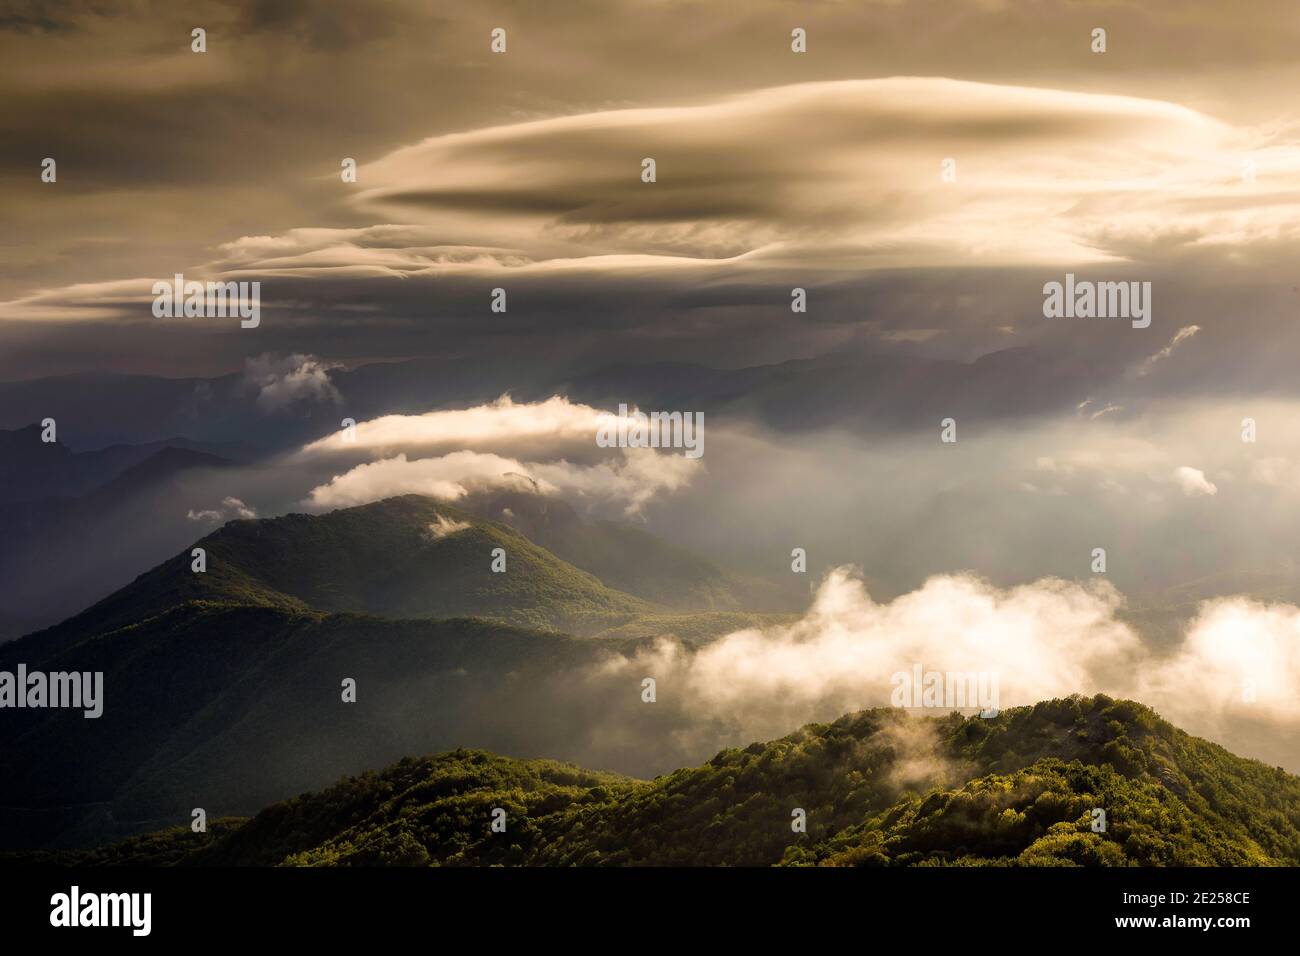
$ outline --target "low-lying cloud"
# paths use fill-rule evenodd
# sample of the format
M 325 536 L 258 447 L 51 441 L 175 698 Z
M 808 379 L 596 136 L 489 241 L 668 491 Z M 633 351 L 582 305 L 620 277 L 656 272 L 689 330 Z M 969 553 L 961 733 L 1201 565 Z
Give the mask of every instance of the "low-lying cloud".
M 472 526 L 469 522 L 454 520 L 444 515 L 438 515 L 436 519 L 427 526 L 427 533 L 432 540 L 440 540 L 468 529 Z
M 268 353 L 247 359 L 239 386 L 255 393 L 255 404 L 266 413 L 282 412 L 302 404 L 325 403 L 338 404 L 343 399 L 329 378 L 330 365 L 310 355 L 300 354 L 277 356 Z
M 695 651 L 667 637 L 634 655 L 610 657 L 600 674 L 656 678 L 658 698 L 690 716 L 679 735 L 720 733 L 720 740 L 764 739 L 787 733 L 803 723 L 891 703 L 892 676 L 921 664 L 928 672 L 997 674 L 1001 709 L 1084 692 L 1138 699 L 1191 733 L 1208 736 L 1238 752 L 1298 767 L 1300 755 L 1294 743 L 1300 733 L 1300 608 L 1232 598 L 1205 601 L 1178 645 L 1168 650 L 1153 649 L 1118 615 L 1125 601 L 1104 581 L 1090 586 L 1049 578 L 1013 588 L 998 588 L 971 574 L 930 577 L 919 589 L 884 603 L 873 601 L 861 579 L 848 568 L 837 568 L 823 580 L 808 612 L 792 625 L 739 630 Z
M 188 520 L 198 522 L 223 523 L 230 520 L 241 519 L 253 519 L 257 517 L 257 511 L 236 497 L 227 496 L 222 501 L 219 507 L 199 510 L 192 509 L 188 510 L 186 516 Z

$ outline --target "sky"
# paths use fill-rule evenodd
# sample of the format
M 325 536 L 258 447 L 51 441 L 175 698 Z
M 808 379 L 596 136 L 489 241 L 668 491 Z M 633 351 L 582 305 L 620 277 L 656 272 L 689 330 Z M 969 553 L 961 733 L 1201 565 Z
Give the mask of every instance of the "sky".
M 670 358 L 738 368 L 850 348 L 966 359 L 1017 345 L 1084 357 L 1114 376 L 1195 324 L 1200 334 L 1151 389 L 1198 387 L 1212 356 L 1217 387 L 1291 388 L 1277 348 L 1290 344 L 1300 281 L 1294 268 L 1300 180 L 1293 52 L 1300 16 L 1290 3 L 1254 4 L 1249 15 L 1196 1 L 1156 12 L 1139 3 L 864 2 L 754 3 L 723 13 L 707 4 L 626 0 L 542 9 L 530 3 L 365 3 L 344 8 L 307 3 L 13 3 L 0 20 L 3 228 L 6 269 L 0 280 L 0 377 L 12 379 L 104 369 L 170 376 L 235 372 L 249 355 L 302 352 L 343 364 L 435 354 L 585 358 L 589 363 Z M 1041 287 L 1065 275 L 1153 282 L 1154 322 L 1139 335 L 1079 321 L 1043 323 Z M 265 321 L 255 330 L 211 320 L 154 319 L 150 286 L 175 275 L 261 280 Z M 790 312 L 793 287 L 809 290 L 808 312 Z M 507 312 L 489 311 L 491 289 L 507 290 Z M 41 160 L 57 160 L 57 182 L 41 182 Z M 194 27 L 207 30 L 207 52 L 190 51 Z M 341 182 L 342 159 L 357 160 L 357 182 Z M 793 29 L 806 30 L 807 53 L 791 52 Z M 656 182 L 640 181 L 644 158 L 656 159 Z M 492 53 L 490 34 L 505 29 L 506 52 Z M 1097 27 L 1106 30 L 1106 52 L 1091 52 Z

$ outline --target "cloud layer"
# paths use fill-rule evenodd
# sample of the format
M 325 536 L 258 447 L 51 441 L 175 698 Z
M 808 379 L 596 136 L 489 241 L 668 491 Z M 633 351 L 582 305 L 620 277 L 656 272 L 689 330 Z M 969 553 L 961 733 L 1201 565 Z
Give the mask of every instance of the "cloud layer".
M 1269 260 L 1296 251 L 1300 200 L 1300 151 L 1273 143 L 1268 132 L 1239 129 L 1170 102 L 919 76 L 799 84 L 759 90 L 698 106 L 607 111 L 437 136 L 364 165 L 352 205 L 375 225 L 358 228 L 298 228 L 273 236 L 247 236 L 226 242 L 222 259 L 204 267 L 205 277 L 260 278 L 272 303 L 315 301 L 339 307 L 338 291 L 382 288 L 396 279 L 471 279 L 480 282 L 595 281 L 633 287 L 646 279 L 697 284 L 723 281 L 812 282 L 867 269 L 1086 265 L 1133 259 L 1163 261 L 1229 249 L 1238 261 Z M 125 308 L 132 285 L 118 282 L 44 292 L 2 305 L 7 318 L 93 316 L 116 300 Z M 645 157 L 657 162 L 655 183 L 640 178 Z M 147 280 L 140 279 L 139 302 L 147 301 Z

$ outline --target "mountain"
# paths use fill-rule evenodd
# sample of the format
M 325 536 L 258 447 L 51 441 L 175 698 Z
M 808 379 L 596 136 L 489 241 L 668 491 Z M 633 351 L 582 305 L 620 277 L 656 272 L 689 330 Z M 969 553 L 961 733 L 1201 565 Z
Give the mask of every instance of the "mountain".
M 270 414 L 258 404 L 259 385 L 245 374 L 180 379 L 118 374 L 83 374 L 0 383 L 0 428 L 15 428 L 53 416 L 63 432 L 85 445 L 152 442 L 183 433 L 205 442 L 245 441 L 265 449 L 288 449 L 335 431 L 344 413 L 360 421 L 386 414 L 416 413 L 488 402 L 507 392 L 526 402 L 558 394 L 613 410 L 621 402 L 649 409 L 678 409 L 762 423 L 779 431 L 838 425 L 868 434 L 930 426 L 958 407 L 969 422 L 1013 420 L 1071 407 L 1107 380 L 1107 374 L 1083 356 L 1018 347 L 993 351 L 970 362 L 849 348 L 816 357 L 741 368 L 717 368 L 686 362 L 597 363 L 582 359 L 539 363 L 505 359 L 464 362 L 459 356 L 372 363 L 325 373 L 339 401 L 303 402 L 288 413 Z
M 245 813 L 289 794 L 417 752 L 468 742 L 526 754 L 562 752 L 594 724 L 593 701 L 569 694 L 567 680 L 620 645 L 564 636 L 626 624 L 663 609 L 605 586 L 506 527 L 420 496 L 407 496 L 323 515 L 235 521 L 196 542 L 207 554 L 207 572 L 194 573 L 189 548 L 64 623 L 0 646 L 0 670 L 103 672 L 106 701 L 102 717 L 87 720 L 78 710 L 7 710 L 0 729 L 6 772 L 0 779 L 0 846 L 88 840 L 137 830 L 198 804 Z M 356 706 L 342 704 L 340 686 L 345 677 L 358 682 Z M 506 572 L 490 570 L 495 547 L 506 551 Z M 636 700 L 637 682 L 628 679 L 628 698 Z
M 158 376 L 106 373 L 84 373 L 0 383 L 0 428 L 18 428 L 50 416 L 59 423 L 59 436 L 81 447 L 146 444 L 169 440 L 167 436 L 188 435 L 197 442 L 226 446 L 225 457 L 236 457 L 231 448 L 247 449 L 250 453 L 302 444 L 338 426 L 337 409 L 326 403 L 293 410 L 293 414 L 270 414 L 257 404 L 259 388 L 239 373 L 209 378 L 166 378 Z M 220 450 L 209 446 L 207 450 L 222 454 Z
M 5 594 L 6 615 L 0 615 L 0 642 L 60 620 L 128 583 L 141 568 L 149 567 L 194 537 L 194 522 L 186 520 L 187 508 L 206 500 L 201 488 L 206 477 L 231 466 L 233 462 L 199 450 L 167 445 L 151 451 L 92 490 L 75 496 L 49 496 L 23 501 L 0 502 L 0 594 Z M 57 445 L 49 445 L 50 453 L 58 456 Z
M 584 727 L 581 700 L 565 706 L 561 688 L 566 674 L 596 660 L 601 644 L 476 620 L 392 621 L 366 616 L 194 601 L 65 646 L 36 634 L 0 648 L 0 668 L 11 671 L 22 661 L 30 670 L 103 672 L 103 716 L 86 720 L 78 710 L 7 710 L 0 731 L 6 771 L 0 778 L 0 846 L 78 845 L 165 825 L 201 805 L 216 814 L 249 813 L 275 800 L 412 753 L 454 746 L 463 741 L 515 753 L 563 752 L 564 742 Z M 355 680 L 356 703 L 343 703 L 342 680 Z
M 1186 734 L 1136 702 L 1077 696 L 1004 711 L 997 717 L 913 717 L 891 708 L 866 711 L 808 727 L 779 740 L 723 751 L 705 765 L 644 781 L 548 761 L 518 760 L 466 749 L 399 763 L 269 807 L 248 821 L 223 819 L 202 835 L 180 827 L 88 852 L 20 856 L 12 860 L 88 865 L 826 865 L 1300 865 L 1300 779 Z M 492 833 L 489 824 L 495 808 L 506 810 L 507 833 Z M 794 810 L 806 813 L 806 834 L 792 831 Z M 1094 832 L 1095 807 L 1107 812 L 1104 832 Z
M 43 442 L 41 425 L 34 424 L 13 430 L 0 431 L 0 504 L 85 495 L 164 451 L 172 449 L 198 453 L 225 461 L 251 461 L 257 454 L 256 450 L 242 442 L 201 442 L 182 437 L 174 437 L 138 444 L 117 444 L 91 451 L 74 452 L 60 441 Z
M 76 631 L 84 620 L 94 627 L 139 621 L 188 600 L 275 607 L 298 611 L 352 612 L 401 618 L 479 616 L 522 626 L 582 634 L 622 623 L 657 609 L 651 604 L 603 585 L 597 578 L 566 563 L 508 527 L 482 519 L 426 496 L 407 495 L 320 515 L 292 514 L 274 519 L 234 520 L 193 544 L 206 552 L 206 572 L 194 573 L 190 548 L 148 572 L 68 624 Z M 492 571 L 496 550 L 504 551 L 504 571 Z
M 688 363 L 670 362 L 616 365 L 573 376 L 557 387 L 572 399 L 611 409 L 621 402 L 651 409 L 690 409 L 710 416 L 759 422 L 781 432 L 840 427 L 867 434 L 931 427 L 956 407 L 962 409 L 965 420 L 984 424 L 1035 416 L 1071 406 L 1086 396 L 1105 377 L 1083 357 L 1054 355 L 1024 346 L 993 351 L 970 362 L 848 349 L 816 357 L 735 369 L 717 369 Z
M 57 442 L 46 443 L 41 440 L 41 425 L 31 425 L 17 430 L 0 430 L 0 501 L 14 501 L 41 495 L 80 490 L 82 485 L 89 486 L 84 467 L 67 447 Z
M 784 582 L 754 581 L 726 572 L 689 550 L 668 544 L 642 528 L 607 520 L 584 520 L 569 504 L 557 498 L 516 490 L 501 490 L 472 495 L 460 503 L 463 508 L 514 528 L 526 537 L 579 568 L 600 578 L 605 584 L 675 611 L 789 612 L 801 609 L 807 594 L 797 583 L 782 590 Z

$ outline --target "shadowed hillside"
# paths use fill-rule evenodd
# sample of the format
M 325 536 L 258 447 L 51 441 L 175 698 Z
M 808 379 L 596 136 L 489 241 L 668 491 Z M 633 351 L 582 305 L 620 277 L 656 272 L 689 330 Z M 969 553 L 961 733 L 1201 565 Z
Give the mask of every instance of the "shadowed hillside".
M 1004 712 L 996 718 L 916 718 L 885 708 L 808 726 L 779 740 L 721 752 L 709 764 L 644 781 L 543 761 L 524 761 L 462 750 L 398 764 L 270 807 L 248 821 L 224 820 L 204 835 L 177 828 L 88 853 L 28 856 L 21 859 L 115 865 L 148 862 L 190 865 L 810 865 L 1296 865 L 1300 860 L 1300 779 L 1175 729 L 1139 703 L 1077 696 Z M 493 834 L 488 823 L 495 808 L 506 810 L 507 832 Z M 794 810 L 806 813 L 806 834 L 790 828 Z M 1105 832 L 1093 832 L 1094 807 L 1106 812 Z
M 413 754 L 470 744 L 524 756 L 556 755 L 572 759 L 618 752 L 625 771 L 676 765 L 667 709 L 636 710 L 631 732 L 649 735 L 630 752 L 615 736 L 605 740 L 600 728 L 639 707 L 639 675 L 608 675 L 601 667 L 610 654 L 669 633 L 695 644 L 763 618 L 739 612 L 679 614 L 610 588 L 508 528 L 425 497 L 408 496 L 321 515 L 231 522 L 196 543 L 206 551 L 207 571 L 194 572 L 189 548 L 65 623 L 0 646 L 0 668 L 104 674 L 103 716 L 88 721 L 75 709 L 14 709 L 0 726 L 7 771 L 0 780 L 0 846 L 86 845 L 159 826 L 202 805 L 218 813 L 250 813 L 275 800 Z M 356 703 L 341 702 L 342 680 L 357 681 Z M 506 553 L 506 571 L 490 570 L 496 547 Z

